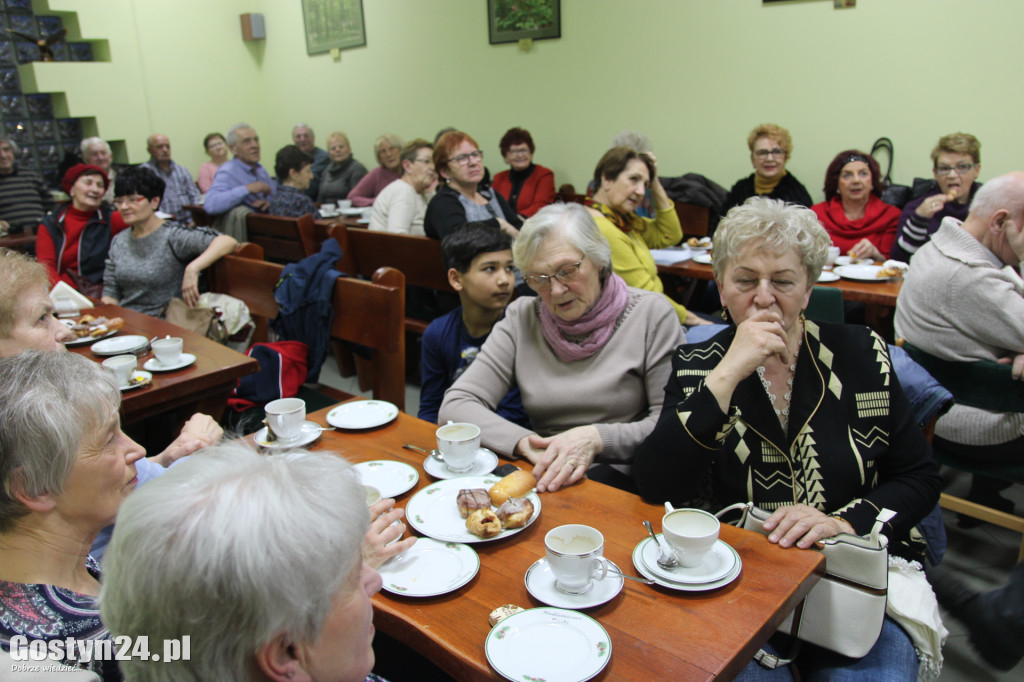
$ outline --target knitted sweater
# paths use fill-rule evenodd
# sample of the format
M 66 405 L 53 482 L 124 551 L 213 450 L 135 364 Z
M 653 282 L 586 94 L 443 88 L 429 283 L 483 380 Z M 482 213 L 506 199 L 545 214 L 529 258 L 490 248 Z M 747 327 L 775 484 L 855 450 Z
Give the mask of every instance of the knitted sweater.
M 551 350 L 541 331 L 540 307 L 543 301 L 536 297 L 521 297 L 507 307 L 505 318 L 496 324 L 476 359 L 447 392 L 439 413 L 439 424 L 449 420 L 472 422 L 482 428 L 483 445 L 504 456 L 510 456 L 519 440 L 533 433 L 548 437 L 578 426 L 596 424 L 604 446 L 596 461 L 629 463 L 640 444 L 652 430 L 662 404 L 672 350 L 685 340 L 684 332 L 662 296 L 629 287 L 629 302 L 616 322 L 616 329 L 600 352 L 584 359 L 565 364 Z M 499 417 L 493 410 L 515 384 L 519 386 L 522 402 L 534 432 Z
M 924 351 L 946 360 L 960 361 L 995 360 L 1024 353 L 1024 281 L 1018 268 L 1005 265 L 973 236 L 962 229 L 960 220 L 946 217 L 928 242 L 916 252 L 899 294 L 894 323 L 896 334 Z M 935 434 L 952 442 L 980 446 L 1001 444 L 1024 435 L 1024 413 L 998 413 L 955 404 L 936 424 Z

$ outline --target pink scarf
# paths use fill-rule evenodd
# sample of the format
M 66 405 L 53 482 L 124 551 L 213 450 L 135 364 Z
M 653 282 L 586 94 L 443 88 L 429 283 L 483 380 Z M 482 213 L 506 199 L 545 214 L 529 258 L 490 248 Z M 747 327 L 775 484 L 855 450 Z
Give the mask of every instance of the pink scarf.
M 543 303 L 539 302 L 542 332 L 546 341 L 561 361 L 570 362 L 587 358 L 597 353 L 605 346 L 615 329 L 615 321 L 624 310 L 628 300 L 628 292 L 624 279 L 612 272 L 606 279 L 600 297 L 590 310 L 574 321 L 564 321 L 553 313 Z

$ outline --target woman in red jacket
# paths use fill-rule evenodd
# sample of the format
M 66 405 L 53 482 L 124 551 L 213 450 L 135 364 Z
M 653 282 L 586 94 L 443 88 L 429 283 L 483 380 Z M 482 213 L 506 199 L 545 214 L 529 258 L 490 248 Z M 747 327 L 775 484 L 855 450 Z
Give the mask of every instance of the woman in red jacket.
M 824 189 L 826 200 L 811 207 L 831 238 L 834 245 L 853 258 L 870 258 L 877 261 L 885 261 L 897 236 L 897 225 L 901 213 L 899 209 L 881 201 L 880 167 L 872 156 L 856 150 L 846 150 L 837 155 L 827 169 Z
M 549 169 L 533 163 L 534 143 L 530 133 L 524 129 L 516 127 L 506 131 L 499 144 L 502 155 L 512 169 L 498 173 L 494 178 L 492 185 L 508 202 L 512 209 L 523 219 L 533 216 L 541 208 L 555 202 L 556 196 L 553 172 Z

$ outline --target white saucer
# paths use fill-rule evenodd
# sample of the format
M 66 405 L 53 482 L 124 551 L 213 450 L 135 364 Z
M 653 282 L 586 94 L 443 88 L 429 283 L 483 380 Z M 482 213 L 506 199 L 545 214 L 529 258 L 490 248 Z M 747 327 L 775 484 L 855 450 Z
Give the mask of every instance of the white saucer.
M 136 383 L 141 380 L 152 380 L 152 374 L 148 372 L 139 370 L 135 370 L 132 375 L 133 382 L 119 387 L 121 392 L 137 388 L 147 384 Z
M 124 335 L 104 340 L 93 344 L 90 349 L 94 354 L 102 356 L 111 356 L 123 354 L 132 354 L 148 346 L 149 341 L 146 337 L 137 335 Z
M 355 216 L 360 215 L 369 208 L 373 207 L 354 207 L 343 208 L 339 211 L 341 215 L 350 216 Z
M 825 283 L 838 281 L 840 278 L 840 276 L 834 272 L 830 271 L 825 271 L 823 270 L 820 275 L 817 281 L 820 283 Z
M 739 559 L 724 541 L 718 540 L 699 566 L 689 568 L 680 566 L 670 569 L 665 569 L 657 564 L 657 559 L 660 553 L 659 547 L 651 540 L 642 549 L 641 557 L 649 570 L 659 577 L 669 581 L 690 584 L 696 584 L 712 582 L 722 579 L 735 568 L 735 562 Z
M 322 427 L 314 422 L 308 420 L 303 423 L 300 437 L 294 441 L 284 444 L 277 440 L 270 442 L 266 441 L 268 430 L 265 426 L 258 431 L 254 437 L 256 444 L 268 449 L 285 449 L 302 447 L 311 443 L 318 439 L 322 432 Z
M 467 544 L 440 542 L 430 538 L 422 537 L 417 539 L 412 548 L 389 560 L 378 569 L 383 581 L 383 589 L 394 594 L 410 597 L 431 597 L 451 592 L 466 584 L 478 573 L 480 566 L 479 554 Z
M 494 452 L 486 448 L 481 447 L 478 451 L 473 467 L 466 472 L 458 473 L 450 471 L 446 465 L 431 456 L 424 457 L 424 470 L 434 478 L 443 479 L 459 478 L 469 476 L 482 476 L 490 473 L 498 465 L 498 457 Z
M 547 682 L 583 682 L 599 674 L 609 662 L 612 652 L 612 641 L 608 633 L 598 621 L 578 611 L 547 607 L 540 607 L 512 614 L 495 625 L 485 638 L 485 654 L 490 665 L 504 678 L 521 682 L 525 680 L 543 680 Z
M 332 427 L 344 429 L 365 429 L 380 426 L 389 422 L 396 418 L 399 412 L 397 406 L 389 402 L 377 400 L 361 400 L 343 404 L 334 408 L 328 413 L 326 420 Z
M 359 463 L 354 465 L 359 472 L 362 483 L 376 488 L 380 493 L 382 498 L 394 498 L 411 489 L 418 482 L 419 474 L 415 468 L 405 463 L 391 460 L 379 460 Z
M 603 580 L 595 580 L 592 587 L 587 593 L 579 595 L 566 594 L 555 587 L 555 577 L 545 557 L 532 564 L 525 574 L 525 582 L 529 593 L 540 602 L 556 607 L 572 609 L 590 608 L 606 603 L 617 595 L 622 589 L 625 578 L 610 571 Z M 615 570 L 621 572 L 618 566 L 609 560 L 608 562 Z
M 706 591 L 720 588 L 734 581 L 740 574 L 742 570 L 742 560 L 732 547 L 726 544 L 727 549 L 735 555 L 735 564 L 732 570 L 719 580 L 701 583 L 686 583 L 667 580 L 654 573 L 648 566 L 643 558 L 643 552 L 645 545 L 655 541 L 648 536 L 638 544 L 633 551 L 632 558 L 634 565 L 643 576 L 666 588 L 679 591 Z
M 696 263 L 710 265 L 712 264 L 712 255 L 705 251 L 696 253 L 693 257 L 693 261 Z
M 178 361 L 172 365 L 164 365 L 158 361 L 155 357 L 145 362 L 143 366 L 146 370 L 155 372 L 166 371 L 172 371 L 186 367 L 192 364 L 196 361 L 196 356 L 192 354 L 182 352 Z

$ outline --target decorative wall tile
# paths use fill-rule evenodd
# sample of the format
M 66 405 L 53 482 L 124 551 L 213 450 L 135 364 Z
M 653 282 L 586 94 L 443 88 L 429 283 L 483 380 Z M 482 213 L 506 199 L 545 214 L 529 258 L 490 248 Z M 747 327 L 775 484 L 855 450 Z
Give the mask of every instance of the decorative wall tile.
M 56 125 L 53 119 L 32 120 L 32 130 L 34 138 L 37 142 L 48 142 L 56 140 Z
M 81 120 L 76 118 L 68 118 L 64 119 L 57 119 L 57 123 L 61 138 L 65 142 L 71 140 L 81 140 L 83 136 Z
M 25 104 L 24 99 L 21 95 L 0 95 L 0 113 L 6 119 L 10 117 L 17 117 L 26 115 L 27 111 Z
M 92 45 L 88 43 L 68 43 L 70 57 L 72 61 L 94 61 L 92 47 Z
M 53 110 L 51 98 L 49 94 L 29 94 L 25 96 L 28 106 L 29 113 L 32 117 L 37 118 L 45 117 L 49 118 L 53 118 Z

